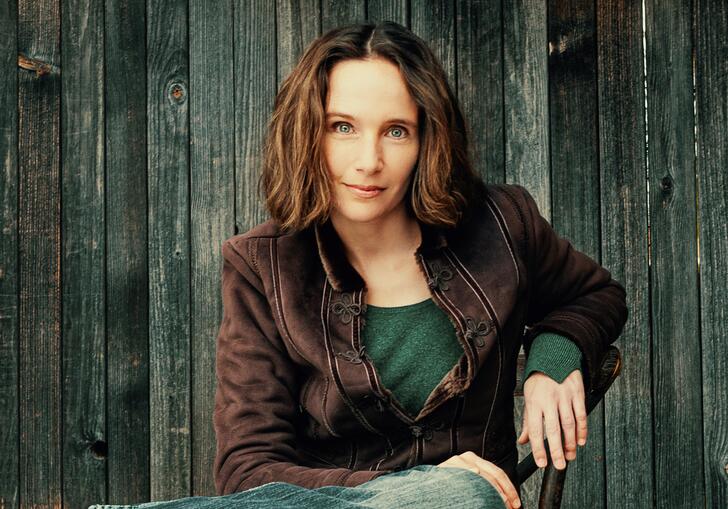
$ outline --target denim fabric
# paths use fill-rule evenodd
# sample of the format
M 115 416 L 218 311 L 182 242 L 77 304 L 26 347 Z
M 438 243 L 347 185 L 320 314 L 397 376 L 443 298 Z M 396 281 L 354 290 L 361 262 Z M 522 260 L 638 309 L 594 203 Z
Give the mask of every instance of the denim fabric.
M 166 501 L 150 502 L 137 505 L 92 505 L 88 509 L 150 509 L 211 509 L 244 508 L 248 509 L 293 508 L 359 509 L 363 508 L 472 509 L 504 509 L 504 504 L 496 489 L 486 480 L 479 475 L 465 469 L 430 465 L 419 465 L 409 469 L 384 475 L 354 487 L 331 486 L 309 489 L 283 482 L 273 482 L 244 491 L 223 496 L 205 497 L 198 496 Z

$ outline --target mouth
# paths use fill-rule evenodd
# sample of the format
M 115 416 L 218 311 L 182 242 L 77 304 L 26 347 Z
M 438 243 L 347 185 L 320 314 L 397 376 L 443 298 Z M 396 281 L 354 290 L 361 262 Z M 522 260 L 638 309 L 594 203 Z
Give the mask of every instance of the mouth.
M 372 198 L 379 195 L 385 188 L 383 188 L 376 186 L 356 186 L 347 184 L 343 184 L 356 196 L 362 198 Z

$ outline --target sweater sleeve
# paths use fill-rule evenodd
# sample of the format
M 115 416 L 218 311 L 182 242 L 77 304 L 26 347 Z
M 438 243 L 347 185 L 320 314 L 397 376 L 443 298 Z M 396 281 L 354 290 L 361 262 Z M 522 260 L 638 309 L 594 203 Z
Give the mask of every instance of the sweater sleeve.
M 557 382 L 562 383 L 567 376 L 573 371 L 581 368 L 582 355 L 577 345 L 566 337 L 552 333 L 543 333 L 534 339 L 526 364 L 523 377 L 524 382 L 533 372 L 538 371 L 542 372 Z
M 575 249 L 569 241 L 557 234 L 546 219 L 540 214 L 535 200 L 523 186 L 512 184 L 521 193 L 520 204 L 525 216 L 528 257 L 527 261 L 530 287 L 526 320 L 528 331 L 524 336 L 524 348 L 527 357 L 534 338 L 544 332 L 553 332 L 568 338 L 575 343 L 583 355 L 584 383 L 586 393 L 594 385 L 608 345 L 614 342 L 621 333 L 628 318 L 625 289 L 622 284 L 612 278 L 611 273 L 587 255 Z
M 260 279 L 240 253 L 247 249 L 236 249 L 229 238 L 223 244 L 222 294 L 223 314 L 216 345 L 216 387 L 213 423 L 217 442 L 213 470 L 217 494 L 223 495 L 241 491 L 274 481 L 286 482 L 309 488 L 314 488 L 328 485 L 356 486 L 390 471 L 356 471 L 344 468 L 313 468 L 300 465 L 296 450 L 296 431 L 294 425 L 297 394 L 295 366 L 287 353 L 275 323 Z

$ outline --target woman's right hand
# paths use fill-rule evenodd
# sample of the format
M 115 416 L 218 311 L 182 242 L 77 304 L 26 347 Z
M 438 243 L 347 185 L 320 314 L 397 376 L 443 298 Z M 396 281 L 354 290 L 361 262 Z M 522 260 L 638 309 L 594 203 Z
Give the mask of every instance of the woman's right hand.
M 499 467 L 493 463 L 486 460 L 471 451 L 469 451 L 454 456 L 436 466 L 443 467 L 449 467 L 464 468 L 470 470 L 484 478 L 494 486 L 499 493 L 504 503 L 508 509 L 515 509 L 521 507 L 521 503 L 516 490 L 506 473 Z

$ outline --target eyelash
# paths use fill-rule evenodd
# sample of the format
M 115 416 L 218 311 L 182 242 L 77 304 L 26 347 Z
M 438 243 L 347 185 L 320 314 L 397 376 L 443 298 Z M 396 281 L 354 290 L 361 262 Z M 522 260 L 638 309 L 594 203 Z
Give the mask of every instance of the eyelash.
M 409 135 L 409 131 L 405 127 L 397 125 L 393 125 L 390 129 L 398 129 L 402 131 L 404 135 L 400 137 L 395 137 L 394 139 L 398 140 L 407 138 Z M 337 121 L 339 122 L 334 122 L 331 126 L 333 130 L 339 134 L 349 134 L 347 133 L 342 133 L 337 131 L 337 126 L 343 124 L 351 126 L 351 124 L 347 122 L 341 121 Z

